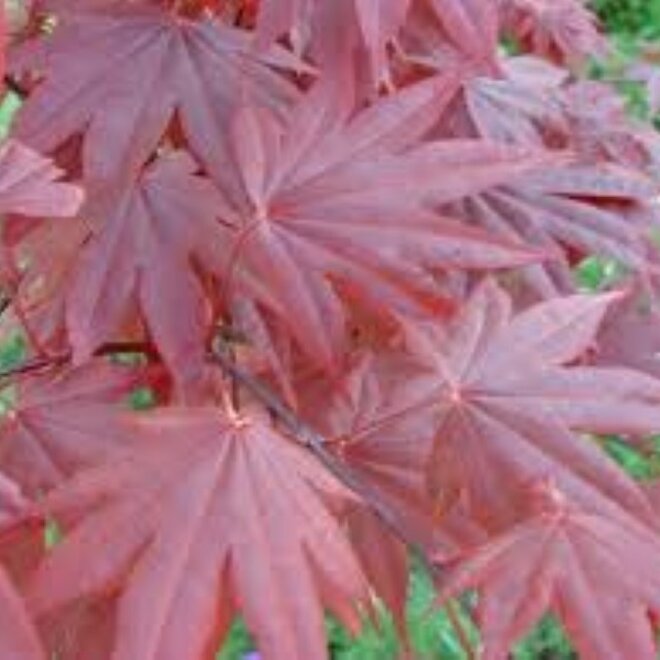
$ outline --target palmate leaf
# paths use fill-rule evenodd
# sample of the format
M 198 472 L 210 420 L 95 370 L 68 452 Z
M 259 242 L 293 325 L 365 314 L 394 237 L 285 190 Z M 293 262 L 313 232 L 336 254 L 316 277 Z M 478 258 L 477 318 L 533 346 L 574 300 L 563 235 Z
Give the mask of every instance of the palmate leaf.
M 80 188 L 72 184 L 58 181 L 65 173 L 50 161 L 29 148 L 14 140 L 8 140 L 0 146 L 0 213 L 14 213 L 28 216 L 43 217 L 66 217 L 75 215 L 83 200 L 83 194 Z
M 114 337 L 135 308 L 139 310 L 154 341 L 182 389 L 194 389 L 193 382 L 198 379 L 205 359 L 205 337 L 209 324 L 209 316 L 201 280 L 194 272 L 194 261 L 210 270 L 215 267 L 216 255 L 221 249 L 217 218 L 221 198 L 209 180 L 196 175 L 196 166 L 188 154 L 181 152 L 161 157 L 144 170 L 139 179 L 105 202 L 97 204 L 98 211 L 92 215 L 99 221 L 91 239 L 83 249 L 66 288 L 66 320 L 75 360 L 81 362 L 87 360 L 98 346 Z
M 233 204 L 228 199 L 223 216 L 227 249 L 223 254 L 225 288 L 253 297 L 286 321 L 290 332 L 314 359 L 331 365 L 340 353 L 346 321 L 336 292 L 329 282 L 328 273 L 343 278 L 396 309 L 408 313 L 420 310 L 419 299 L 439 299 L 436 283 L 430 280 L 426 269 L 457 268 L 479 269 L 508 267 L 544 258 L 543 252 L 531 253 L 514 243 L 499 241 L 434 213 L 432 207 L 510 179 L 546 162 L 545 154 L 478 141 L 418 142 L 438 112 L 432 105 L 444 89 L 443 81 L 431 80 L 396 93 L 351 116 L 336 85 L 321 82 L 306 95 L 283 127 L 266 111 L 248 106 L 238 113 L 232 134 L 236 168 L 242 180 L 243 198 Z
M 440 600 L 474 587 L 479 591 L 477 614 L 482 635 L 484 660 L 497 660 L 506 657 L 508 649 L 550 609 L 561 619 L 580 655 L 584 660 L 599 660 L 604 657 L 610 658 L 651 660 L 657 657 L 649 609 L 657 610 L 660 605 L 660 593 L 656 579 L 660 566 L 660 547 L 656 536 L 644 533 L 623 521 L 571 506 L 557 489 L 546 486 L 548 492 L 537 496 L 535 510 L 531 516 L 489 542 L 444 565 Z
M 338 0 L 332 3 L 316 0 L 262 0 L 258 5 L 256 32 L 259 43 L 265 45 L 272 43 L 279 37 L 288 35 L 295 45 L 309 45 L 322 66 L 333 66 L 355 48 L 363 48 L 368 56 L 373 82 L 379 83 L 389 78 L 389 61 L 387 55 L 387 46 L 396 36 L 406 17 L 412 0 Z
M 407 403 L 414 394 L 415 379 L 419 372 L 419 364 L 408 356 L 398 353 L 377 355 L 366 352 L 355 357 L 353 366 L 338 383 L 331 384 L 317 377 L 297 384 L 303 415 L 327 437 L 328 445 L 360 478 L 378 492 L 380 500 L 387 503 L 400 519 L 399 523 L 421 548 L 436 549 L 447 540 L 438 538 L 433 504 L 428 497 L 424 485 L 424 475 L 432 439 L 428 430 L 433 424 L 433 415 L 425 408 L 409 412 L 406 408 Z
M 99 359 L 89 362 L 77 369 L 59 368 L 24 377 L 17 386 L 16 401 L 11 411 L 0 423 L 0 468 L 20 485 L 25 493 L 34 496 L 56 485 L 82 467 L 99 463 L 123 442 L 129 441 L 117 420 L 117 414 L 125 405 L 128 395 L 144 378 L 139 370 L 108 364 Z
M 657 212 L 651 204 L 656 187 L 648 178 L 622 166 L 601 163 L 597 165 L 581 164 L 552 168 L 525 177 L 511 186 L 503 186 L 452 206 L 448 211 L 500 236 L 550 250 L 557 258 L 537 266 L 533 265 L 521 271 L 524 280 L 539 296 L 546 297 L 573 291 L 575 285 L 570 263 L 565 254 L 566 245 L 581 255 L 599 255 L 614 259 L 636 272 L 653 272 L 657 258 L 651 239 L 657 220 Z
M 514 37 L 522 49 L 561 63 L 575 64 L 583 62 L 586 58 L 601 55 L 606 52 L 606 41 L 598 30 L 596 15 L 580 0 L 502 0 L 501 5 L 501 20 L 504 32 Z
M 608 511 L 622 507 L 646 522 L 653 517 L 639 489 L 589 440 L 573 435 L 570 431 L 642 434 L 660 428 L 657 402 L 660 392 L 658 381 L 633 371 L 570 365 L 588 348 L 607 309 L 617 296 L 594 297 L 576 296 L 541 304 L 513 317 L 509 298 L 492 284 L 479 287 L 449 327 L 414 328 L 410 325 L 405 355 L 409 365 L 399 387 L 386 386 L 384 391 L 393 395 L 373 399 L 381 408 L 375 419 L 369 403 L 352 445 L 350 430 L 344 452 L 359 461 L 362 453 L 374 447 L 364 469 L 385 486 L 385 498 L 401 491 L 402 484 L 409 488 L 424 473 L 442 511 L 450 512 L 457 506 L 470 521 L 489 530 L 508 526 L 519 507 L 519 485 L 534 477 L 550 475 L 577 501 Z
M 8 660 L 46 660 L 46 655 L 42 649 L 37 633 L 22 601 L 15 591 L 4 571 L 0 569 L 0 615 L 2 619 L 2 631 L 0 635 L 0 654 Z
M 576 500 L 608 509 L 614 501 L 648 522 L 650 513 L 636 486 L 588 440 L 570 434 L 570 430 L 595 433 L 648 433 L 659 428 L 657 401 L 660 383 L 640 373 L 623 369 L 600 369 L 571 364 L 590 346 L 613 296 L 573 296 L 540 304 L 512 317 L 509 297 L 488 284 L 476 291 L 451 329 L 432 338 L 421 333 L 414 339 L 434 359 L 427 362 L 438 389 L 427 395 L 440 413 L 429 470 L 429 484 L 446 504 L 462 497 L 479 520 L 497 525 L 515 510 L 516 486 L 534 477 L 549 475 Z
M 428 3 L 420 3 L 407 24 L 402 39 L 406 60 L 423 71 L 443 76 L 452 70 L 456 79 L 452 104 L 442 117 L 439 128 L 443 134 L 458 137 L 482 137 L 505 143 L 542 146 L 558 133 L 563 136 L 566 130 L 561 101 L 561 86 L 567 78 L 566 71 L 534 57 L 502 57 L 498 47 L 498 27 L 495 3 L 477 1 L 471 7 L 471 11 L 464 11 L 449 1 L 452 11 L 447 11 L 443 3 L 447 0 L 439 0 L 434 11 Z
M 13 71 L 34 71 L 43 79 L 21 110 L 14 134 L 45 153 L 51 152 L 72 136 L 84 133 L 83 165 L 86 179 L 93 183 L 112 181 L 121 176 L 130 181 L 149 158 L 176 115 L 195 155 L 221 180 L 226 171 L 223 127 L 231 110 L 241 95 L 252 96 L 262 105 L 281 112 L 296 96 L 296 88 L 267 67 L 268 63 L 292 68 L 298 61 L 285 51 L 276 49 L 256 57 L 249 33 L 229 27 L 211 19 L 190 20 L 176 16 L 164 8 L 136 3 L 107 9 L 61 12 L 55 32 L 23 43 L 11 53 L 10 66 Z
M 45 559 L 28 586 L 28 601 L 34 615 L 52 613 L 83 596 L 119 591 L 116 638 L 112 657 L 116 660 L 159 660 L 209 657 L 222 640 L 237 609 L 241 611 L 265 658 L 326 658 L 323 606 L 354 628 L 359 623 L 357 604 L 369 602 L 366 582 L 337 520 L 357 501 L 300 448 L 274 430 L 268 421 L 229 418 L 216 408 L 167 410 L 149 420 L 136 421 L 134 446 L 104 466 L 85 473 L 47 496 L 42 509 L 62 522 L 67 534 Z

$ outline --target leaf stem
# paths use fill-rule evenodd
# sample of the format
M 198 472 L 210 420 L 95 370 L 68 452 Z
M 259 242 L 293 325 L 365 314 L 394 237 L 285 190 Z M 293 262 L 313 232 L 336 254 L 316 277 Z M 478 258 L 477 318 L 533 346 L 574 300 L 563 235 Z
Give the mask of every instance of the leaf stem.
M 445 607 L 448 618 L 451 624 L 457 639 L 467 659 L 472 660 L 476 659 L 476 654 L 473 648 L 472 643 L 464 622 L 461 617 L 461 612 L 462 608 L 453 599 L 449 599 L 446 603 Z

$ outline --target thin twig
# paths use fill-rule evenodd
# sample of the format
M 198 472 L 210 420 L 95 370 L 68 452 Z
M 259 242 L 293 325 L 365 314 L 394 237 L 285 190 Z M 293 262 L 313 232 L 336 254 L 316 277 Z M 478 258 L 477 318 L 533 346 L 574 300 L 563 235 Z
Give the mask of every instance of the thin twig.
M 389 507 L 383 504 L 374 488 L 359 478 L 349 466 L 339 459 L 327 448 L 325 437 L 307 425 L 266 386 L 261 382 L 235 364 L 225 352 L 217 351 L 212 354 L 213 358 L 231 378 L 250 390 L 304 447 L 311 451 L 325 467 L 340 481 L 352 491 L 357 494 L 370 506 L 385 525 L 408 545 L 423 556 L 426 554 L 418 541 L 410 533 L 401 531 L 401 523 Z
M 55 354 L 36 356 L 27 360 L 22 363 L 0 371 L 0 381 L 16 377 L 28 375 L 41 370 L 65 364 L 71 360 L 71 353 L 67 351 Z M 94 353 L 94 357 L 99 357 L 111 355 L 119 353 L 142 353 L 149 357 L 153 357 L 155 354 L 153 348 L 148 344 L 137 342 L 132 342 L 118 343 L 110 342 L 99 347 Z
M 61 364 L 65 363 L 69 358 L 68 354 L 61 354 L 54 356 L 37 356 L 19 364 L 0 371 L 0 382 L 12 378 L 26 375 Z

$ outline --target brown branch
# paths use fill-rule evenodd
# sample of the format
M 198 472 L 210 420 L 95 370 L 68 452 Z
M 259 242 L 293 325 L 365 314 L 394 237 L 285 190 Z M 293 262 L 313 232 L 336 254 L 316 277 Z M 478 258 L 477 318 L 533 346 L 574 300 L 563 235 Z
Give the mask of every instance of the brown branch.
M 65 364 L 71 360 L 71 353 L 67 351 L 55 354 L 36 356 L 27 360 L 22 363 L 0 371 L 0 381 L 16 377 L 24 376 L 39 371 Z M 156 355 L 153 348 L 148 344 L 140 342 L 109 342 L 99 347 L 94 353 L 95 357 L 107 356 L 119 353 L 142 353 L 148 357 L 152 358 Z
M 427 552 L 412 530 L 408 529 L 405 523 L 382 499 L 377 490 L 358 476 L 351 467 L 337 457 L 333 452 L 328 449 L 325 437 L 309 426 L 268 387 L 252 375 L 238 366 L 225 351 L 220 348 L 211 354 L 212 360 L 218 364 L 231 379 L 243 386 L 255 396 L 284 426 L 301 444 L 305 447 L 346 487 L 361 498 L 390 532 L 424 560 L 428 569 L 435 579 L 441 578 L 441 568 L 429 559 Z M 472 648 L 469 637 L 456 611 L 456 603 L 450 603 L 448 613 L 451 623 L 455 628 L 458 639 L 469 660 L 473 660 L 477 656 Z
M 424 555 L 425 554 L 420 545 L 409 533 L 404 534 L 397 516 L 382 502 L 373 488 L 358 477 L 351 468 L 335 456 L 327 447 L 325 437 L 307 425 L 266 386 L 260 381 L 242 369 L 223 351 L 217 351 L 212 354 L 213 360 L 217 362 L 230 377 L 251 391 L 300 443 L 313 453 L 324 466 L 340 481 L 364 500 L 374 511 L 385 525 L 410 546 Z

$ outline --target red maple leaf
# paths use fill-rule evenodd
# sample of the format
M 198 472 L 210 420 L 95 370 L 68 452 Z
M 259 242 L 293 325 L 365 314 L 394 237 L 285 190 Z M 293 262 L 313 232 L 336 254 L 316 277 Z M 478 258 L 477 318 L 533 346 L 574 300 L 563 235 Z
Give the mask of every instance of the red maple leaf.
M 85 176 L 88 181 L 105 184 L 118 177 L 130 181 L 150 157 L 177 114 L 192 151 L 222 181 L 227 164 L 223 147 L 228 114 L 242 95 L 256 98 L 260 104 L 281 112 L 297 96 L 294 86 L 268 68 L 269 63 L 286 67 L 297 66 L 298 60 L 280 48 L 257 56 L 252 47 L 250 34 L 230 27 L 210 18 L 195 20 L 179 17 L 165 8 L 136 3 L 120 7 L 79 9 L 61 12 L 56 32 L 25 42 L 12 51 L 9 64 L 13 71 L 36 72 L 42 80 L 30 96 L 18 118 L 15 134 L 45 153 L 51 152 L 75 134 L 85 134 L 83 154 Z
M 139 370 L 109 364 L 101 360 L 89 362 L 75 370 L 57 368 L 38 374 L 24 376 L 17 386 L 14 405 L 0 425 L 0 468 L 14 479 L 31 496 L 60 483 L 78 469 L 101 461 L 127 438 L 118 420 L 118 415 L 122 408 L 127 408 L 128 394 L 136 388 L 142 379 Z
M 31 582 L 28 599 L 33 613 L 43 614 L 84 596 L 120 589 L 117 636 L 113 657 L 122 660 L 198 657 L 216 650 L 237 610 L 241 611 L 266 658 L 324 658 L 323 605 L 354 628 L 358 623 L 356 604 L 367 597 L 363 576 L 336 519 L 355 500 L 300 448 L 274 430 L 267 421 L 232 420 L 216 409 L 172 410 L 140 423 L 133 447 L 103 467 L 88 472 L 46 497 L 43 508 L 63 523 L 68 533 L 46 558 Z
M 0 145 L 0 213 L 12 213 L 36 217 L 66 217 L 75 215 L 83 200 L 83 194 L 80 188 L 71 184 L 58 181 L 65 173 L 47 159 L 25 146 L 14 140 L 9 140 Z
M 389 471 L 397 480 L 384 491 L 387 498 L 397 491 L 400 478 L 417 479 L 423 470 L 443 512 L 454 506 L 466 507 L 471 520 L 490 528 L 508 524 L 518 507 L 519 485 L 534 477 L 550 474 L 577 500 L 609 509 L 616 502 L 648 521 L 652 515 L 638 488 L 590 440 L 573 435 L 571 431 L 602 433 L 645 433 L 659 427 L 658 402 L 660 382 L 626 369 L 601 369 L 572 364 L 594 340 L 601 319 L 616 296 L 576 296 L 541 304 L 513 317 L 509 298 L 491 283 L 479 287 L 449 326 L 409 329 L 407 375 L 397 389 L 386 388 L 386 392 L 399 394 L 385 397 L 373 427 L 377 432 L 372 441 L 348 443 L 345 450 L 359 459 L 363 447 L 378 447 L 373 456 L 376 478 L 385 485 Z M 430 459 L 420 466 L 419 453 L 430 452 Z M 373 435 L 366 424 L 367 437 Z
M 417 333 L 414 339 L 430 372 L 426 401 L 440 414 L 429 469 L 429 484 L 445 501 L 463 497 L 485 523 L 498 524 L 498 513 L 510 516 L 512 499 L 517 497 L 517 486 L 536 476 L 550 474 L 577 501 L 600 502 L 599 491 L 648 520 L 649 512 L 634 483 L 588 440 L 571 434 L 570 430 L 595 433 L 643 433 L 658 428 L 658 401 L 660 382 L 626 369 L 600 369 L 572 364 L 591 345 L 608 306 L 618 295 L 594 296 L 573 296 L 540 304 L 512 317 L 510 300 L 503 292 L 488 284 L 477 290 L 449 329 L 433 334 Z
M 590 57 L 606 52 L 606 41 L 599 32 L 595 14 L 580 0 L 503 0 L 501 21 L 505 32 L 515 37 L 523 49 L 559 62 L 579 63 Z
M 544 496 L 537 497 L 534 514 L 482 546 L 444 566 L 440 592 L 441 601 L 474 586 L 480 592 L 477 612 L 482 638 L 484 660 L 495 660 L 505 657 L 509 648 L 549 609 L 561 619 L 582 658 L 593 660 L 605 658 L 636 658 L 650 660 L 656 659 L 655 636 L 647 610 L 660 608 L 660 591 L 656 580 L 660 567 L 660 547 L 657 537 L 624 520 L 616 519 L 569 505 L 560 492 L 550 486 Z M 630 557 L 634 557 L 634 571 L 630 565 Z
M 419 137 L 438 114 L 434 104 L 443 88 L 441 81 L 428 81 L 394 94 L 353 115 L 335 85 L 319 84 L 297 105 L 284 127 L 266 111 L 249 106 L 239 112 L 232 129 L 235 166 L 244 186 L 242 199 L 227 203 L 224 218 L 226 227 L 225 286 L 251 296 L 286 321 L 290 332 L 313 358 L 332 365 L 340 353 L 345 327 L 344 313 L 328 275 L 343 277 L 397 310 L 420 313 L 414 297 L 439 298 L 437 284 L 428 278 L 428 268 L 500 268 L 540 259 L 542 253 L 530 254 L 513 243 L 495 241 L 489 236 L 437 215 L 431 208 L 515 177 L 545 161 L 544 154 L 477 141 L 427 142 L 419 145 Z
M 209 180 L 195 175 L 196 165 L 186 153 L 177 153 L 158 159 L 119 195 L 114 196 L 93 215 L 98 221 L 93 236 L 81 252 L 66 288 L 66 320 L 75 360 L 81 362 L 87 360 L 100 345 L 112 339 L 137 309 L 146 323 L 148 331 L 183 390 L 191 390 L 199 378 L 206 355 L 205 343 L 210 317 L 201 280 L 195 272 L 195 264 L 206 267 L 206 272 L 218 267 L 218 254 L 222 249 L 219 225 L 216 220 L 222 200 Z
M 0 569 L 0 614 L 3 624 L 3 631 L 0 637 L 0 655 L 8 660 L 45 660 L 46 656 L 42 648 L 36 631 L 24 604 L 16 592 L 4 571 Z

